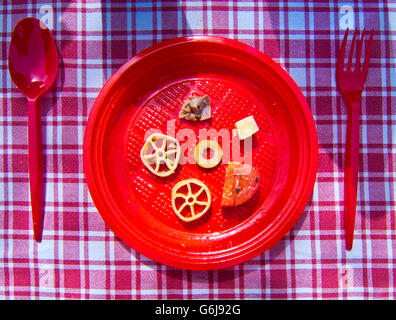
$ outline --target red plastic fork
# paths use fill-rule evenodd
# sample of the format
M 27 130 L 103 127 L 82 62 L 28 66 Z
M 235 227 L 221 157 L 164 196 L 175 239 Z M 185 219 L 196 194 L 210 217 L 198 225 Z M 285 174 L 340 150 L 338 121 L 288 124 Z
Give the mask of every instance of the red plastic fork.
M 352 250 L 353 243 L 357 196 L 357 188 L 359 161 L 359 133 L 361 100 L 361 96 L 367 77 L 374 29 L 372 29 L 369 40 L 366 46 L 366 50 L 363 65 L 361 66 L 361 58 L 365 34 L 365 30 L 363 30 L 356 56 L 356 62 L 352 70 L 352 63 L 358 30 L 355 30 L 350 50 L 346 70 L 344 65 L 347 41 L 349 30 L 348 28 L 342 42 L 336 68 L 336 80 L 340 91 L 347 105 L 348 114 L 344 173 L 345 177 L 344 184 L 344 203 L 346 250 Z

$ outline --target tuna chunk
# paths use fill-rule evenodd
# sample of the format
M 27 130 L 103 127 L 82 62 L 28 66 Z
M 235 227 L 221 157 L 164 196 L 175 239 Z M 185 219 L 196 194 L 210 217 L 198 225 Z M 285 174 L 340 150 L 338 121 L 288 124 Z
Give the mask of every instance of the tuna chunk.
M 191 99 L 185 101 L 183 105 L 179 114 L 179 118 L 188 120 L 193 121 L 203 121 L 211 118 L 211 107 L 209 97 L 206 95 L 201 97 L 195 96 L 191 97 Z

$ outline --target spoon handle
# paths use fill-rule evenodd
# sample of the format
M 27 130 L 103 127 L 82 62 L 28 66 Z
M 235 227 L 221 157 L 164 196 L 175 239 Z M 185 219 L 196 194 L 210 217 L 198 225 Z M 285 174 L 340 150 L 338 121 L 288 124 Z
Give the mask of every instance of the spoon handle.
M 36 241 L 40 242 L 42 238 L 43 218 L 43 197 L 42 174 L 41 136 L 41 116 L 39 99 L 28 99 L 28 144 L 29 148 L 28 152 L 30 192 L 34 237 Z

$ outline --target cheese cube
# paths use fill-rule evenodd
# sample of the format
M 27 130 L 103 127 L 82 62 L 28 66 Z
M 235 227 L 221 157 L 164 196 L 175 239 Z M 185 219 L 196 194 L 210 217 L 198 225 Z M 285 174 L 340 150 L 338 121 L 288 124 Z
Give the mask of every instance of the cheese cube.
M 249 116 L 236 122 L 235 125 L 240 140 L 243 140 L 251 136 L 257 132 L 259 131 L 259 129 L 257 125 L 253 116 Z

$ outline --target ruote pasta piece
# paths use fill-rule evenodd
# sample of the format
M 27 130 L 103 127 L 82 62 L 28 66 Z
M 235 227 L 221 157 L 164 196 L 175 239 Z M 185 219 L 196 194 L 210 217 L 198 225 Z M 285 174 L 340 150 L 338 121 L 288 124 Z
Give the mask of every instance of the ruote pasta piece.
M 190 222 L 198 219 L 204 215 L 209 209 L 211 205 L 211 195 L 210 191 L 206 185 L 197 179 L 187 179 L 177 183 L 172 190 L 172 207 L 175 213 L 182 221 L 186 222 Z
M 178 140 L 170 136 L 165 135 L 160 133 L 154 133 L 148 137 L 146 141 L 141 150 L 140 156 L 142 161 L 147 168 L 154 174 L 161 177 L 165 177 L 170 175 L 176 171 L 180 157 L 181 149 Z

